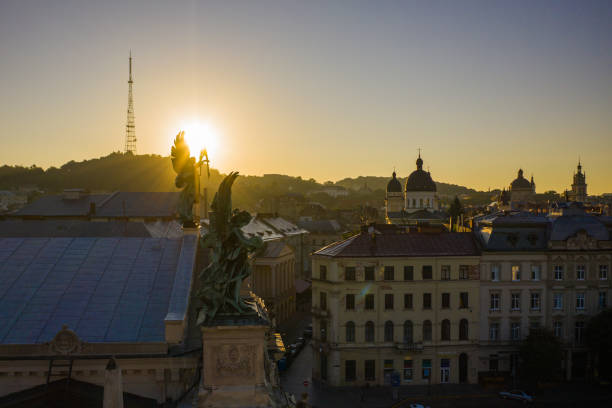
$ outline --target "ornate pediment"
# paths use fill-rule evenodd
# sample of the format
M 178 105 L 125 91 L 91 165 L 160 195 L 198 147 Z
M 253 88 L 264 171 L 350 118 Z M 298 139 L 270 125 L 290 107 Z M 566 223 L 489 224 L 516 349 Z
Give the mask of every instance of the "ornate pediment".
M 53 339 L 49 344 L 50 350 L 52 353 L 64 355 L 68 355 L 78 353 L 82 350 L 83 343 L 74 331 L 70 330 L 66 325 L 63 325 L 61 330 L 57 333 Z
M 585 230 L 580 230 L 573 236 L 568 238 L 566 242 L 567 249 L 574 250 L 581 250 L 598 249 L 598 241 L 596 238 L 589 236 Z

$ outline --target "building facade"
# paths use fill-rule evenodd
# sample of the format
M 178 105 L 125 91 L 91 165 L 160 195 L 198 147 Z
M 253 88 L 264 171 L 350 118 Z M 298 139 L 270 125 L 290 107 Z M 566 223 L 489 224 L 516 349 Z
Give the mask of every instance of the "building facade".
M 587 198 L 587 194 L 586 173 L 582 173 L 582 167 L 580 161 L 578 163 L 577 170 L 573 177 L 572 189 L 568 197 L 570 201 L 581 202 L 586 202 Z
M 478 250 L 471 233 L 415 233 L 381 232 L 372 227 L 372 232 L 364 231 L 360 234 L 317 251 L 313 257 L 313 344 L 314 351 L 313 378 L 335 386 L 373 384 L 390 384 L 392 376 L 398 375 L 402 384 L 471 383 L 477 382 L 478 294 Z
M 569 208 L 558 217 L 534 216 L 526 213 L 500 214 L 479 222 L 475 231 L 483 246 L 481 262 L 480 313 L 480 373 L 484 376 L 503 375 L 509 377 L 517 375 L 518 363 L 518 347 L 532 329 L 545 328 L 551 331 L 560 339 L 564 349 L 563 374 L 567 380 L 586 377 L 590 369 L 590 362 L 585 343 L 585 330 L 588 319 L 609 306 L 610 288 L 610 272 L 612 257 L 612 243 L 610 236 L 612 221 L 609 217 L 600 217 L 588 215 L 578 208 Z

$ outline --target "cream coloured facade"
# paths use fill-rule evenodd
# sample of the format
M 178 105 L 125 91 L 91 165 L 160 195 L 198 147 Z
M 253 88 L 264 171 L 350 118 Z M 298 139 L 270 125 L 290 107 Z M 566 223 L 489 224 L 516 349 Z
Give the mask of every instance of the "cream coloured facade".
M 426 247 L 418 251 L 410 250 L 399 251 L 395 256 L 385 256 L 383 248 L 377 256 L 353 256 L 349 254 L 352 245 L 358 251 L 373 238 L 362 232 L 335 254 L 329 247 L 319 251 L 313 257 L 313 343 L 315 359 L 313 363 L 313 377 L 334 386 L 373 384 L 390 384 L 392 373 L 399 374 L 402 384 L 477 383 L 478 297 L 479 278 L 478 273 L 479 258 L 471 235 L 446 233 L 432 234 L 381 234 L 374 239 L 373 245 L 388 248 L 392 246 L 401 247 L 417 241 L 425 242 Z M 434 244 L 437 240 L 448 251 L 446 256 L 435 253 Z M 463 251 L 468 246 L 470 254 Z

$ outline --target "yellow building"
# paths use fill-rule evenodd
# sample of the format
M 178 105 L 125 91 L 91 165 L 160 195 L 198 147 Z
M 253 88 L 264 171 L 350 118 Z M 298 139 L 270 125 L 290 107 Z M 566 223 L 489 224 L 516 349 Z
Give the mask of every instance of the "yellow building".
M 366 228 L 359 234 L 321 249 L 313 255 L 313 343 L 314 350 L 313 377 L 334 386 L 370 384 L 389 384 L 393 375 L 399 375 L 402 384 L 473 383 L 477 382 L 477 365 L 479 261 L 479 252 L 472 233 L 429 232 L 406 233 L 405 230 L 385 225 Z

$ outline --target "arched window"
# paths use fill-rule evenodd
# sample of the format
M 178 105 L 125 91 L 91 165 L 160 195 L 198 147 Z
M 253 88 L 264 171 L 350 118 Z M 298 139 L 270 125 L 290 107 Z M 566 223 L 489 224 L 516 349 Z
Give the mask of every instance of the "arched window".
M 432 324 L 430 320 L 427 320 L 423 322 L 423 341 L 431 341 L 432 339 Z
M 419 200 L 419 208 L 423 208 L 423 200 L 421 197 Z
M 413 326 L 412 321 L 408 320 L 404 322 L 403 331 L 403 342 L 406 343 L 413 343 Z
M 416 199 L 413 198 L 412 201 L 412 208 L 415 208 L 416 206 Z
M 385 322 L 384 331 L 384 341 L 387 342 L 393 342 L 394 340 L 394 326 L 392 321 L 387 321 Z
M 469 333 L 468 330 L 468 320 L 466 319 L 462 319 L 460 320 L 459 331 L 459 339 L 462 340 L 468 340 Z
M 441 328 L 441 340 L 450 340 L 450 322 L 447 318 L 442 321 Z
M 365 341 L 368 342 L 374 342 L 375 333 L 374 332 L 374 324 L 372 321 L 368 321 L 365 325 Z
M 346 342 L 350 343 L 351 342 L 355 342 L 355 326 L 354 322 L 350 321 L 346 323 Z

